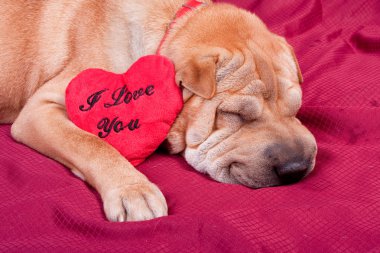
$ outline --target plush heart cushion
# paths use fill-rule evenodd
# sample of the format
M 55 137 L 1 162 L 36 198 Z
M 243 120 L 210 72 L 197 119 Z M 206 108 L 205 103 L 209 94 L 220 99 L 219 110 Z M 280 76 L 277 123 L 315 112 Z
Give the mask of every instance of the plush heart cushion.
M 150 55 L 141 58 L 133 64 L 125 74 L 115 74 L 99 69 L 88 69 L 82 72 L 69 83 L 66 92 L 66 104 L 68 116 L 77 126 L 105 140 L 113 146 L 134 165 L 138 165 L 155 150 L 166 137 L 170 128 L 183 105 L 182 95 L 180 89 L 175 82 L 175 73 L 173 64 L 167 58 L 156 55 Z

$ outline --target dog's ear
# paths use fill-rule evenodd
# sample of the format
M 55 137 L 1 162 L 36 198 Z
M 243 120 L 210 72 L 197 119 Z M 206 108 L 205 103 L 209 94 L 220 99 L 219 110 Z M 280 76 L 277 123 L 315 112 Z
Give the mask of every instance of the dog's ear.
M 211 99 L 215 95 L 216 91 L 216 65 L 218 60 L 218 56 L 196 54 L 191 57 L 187 60 L 183 62 L 182 66 L 178 66 L 176 75 L 176 79 L 177 83 L 197 95 L 207 99 Z
M 264 52 L 261 49 L 257 48 L 254 52 L 255 63 L 256 65 L 256 69 L 262 82 L 267 86 L 267 91 L 272 91 L 277 90 L 274 88 L 276 84 L 276 75 L 273 66 L 269 60 L 264 60 L 269 56 L 265 56 Z M 263 96 L 270 96 L 270 94 L 267 94 Z
M 303 84 L 303 78 L 300 67 L 295 54 L 293 47 L 289 45 L 290 50 L 294 61 L 296 65 L 297 71 L 297 73 L 300 85 L 302 82 Z
M 303 78 L 299 64 L 297 60 L 297 58 L 293 48 L 286 40 L 285 38 L 278 36 L 276 37 L 278 38 L 280 43 L 282 44 L 284 49 L 290 53 L 293 59 L 293 61 L 296 67 L 297 71 L 297 73 L 299 84 L 303 83 Z

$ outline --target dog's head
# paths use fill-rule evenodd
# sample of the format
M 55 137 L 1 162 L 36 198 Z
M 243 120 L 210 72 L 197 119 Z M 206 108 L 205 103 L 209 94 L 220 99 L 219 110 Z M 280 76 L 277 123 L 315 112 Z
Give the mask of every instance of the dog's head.
M 229 183 L 238 183 L 255 188 L 284 184 L 298 181 L 312 171 L 315 163 L 316 149 L 316 142 L 313 136 L 295 116 L 300 108 L 302 95 L 300 85 L 302 78 L 299 67 L 292 49 L 285 39 L 270 32 L 258 17 L 248 12 L 226 4 L 217 4 L 204 8 L 178 24 L 176 29 L 168 39 L 161 52 L 173 60 L 176 68 L 176 80 L 184 88 L 183 92 L 185 103 L 182 111 L 172 128 L 167 139 L 169 150 L 173 153 L 182 153 L 187 161 L 197 170 L 208 174 L 217 181 Z

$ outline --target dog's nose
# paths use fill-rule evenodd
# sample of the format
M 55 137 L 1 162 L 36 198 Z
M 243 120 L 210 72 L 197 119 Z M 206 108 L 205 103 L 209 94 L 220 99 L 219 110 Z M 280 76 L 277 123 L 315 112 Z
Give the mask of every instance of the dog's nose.
M 275 166 L 275 171 L 279 178 L 282 184 L 288 184 L 297 182 L 303 178 L 306 174 L 308 169 L 308 167 L 306 163 L 302 161 L 289 161 L 285 163 L 280 165 Z
M 276 176 L 282 186 L 284 184 L 289 184 L 297 182 L 307 175 L 311 168 L 313 157 L 313 149 L 304 144 L 300 140 L 294 145 L 290 145 L 286 143 L 282 142 L 276 143 L 271 145 L 265 150 L 265 154 L 267 158 L 271 163 L 272 173 Z

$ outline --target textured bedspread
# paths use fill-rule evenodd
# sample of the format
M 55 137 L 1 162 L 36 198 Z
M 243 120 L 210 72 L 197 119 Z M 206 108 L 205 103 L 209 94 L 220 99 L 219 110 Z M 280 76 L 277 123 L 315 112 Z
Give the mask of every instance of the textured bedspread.
M 376 0 L 361 1 L 357 0 L 296 0 L 292 1 L 268 0 L 230 1 L 229 2 L 254 12 L 266 22 L 271 30 L 286 37 L 294 47 L 305 79 L 303 84 L 304 104 L 298 116 L 315 134 L 319 147 L 315 171 L 306 179 L 295 185 L 254 190 L 238 185 L 228 185 L 215 182 L 193 170 L 181 157 L 156 153 L 138 168 L 162 189 L 169 206 L 169 216 L 151 221 L 128 223 L 108 223 L 103 213 L 101 201 L 95 191 L 74 176 L 63 166 L 12 140 L 10 136 L 10 125 L 0 125 L 0 252 L 335 252 L 380 252 L 380 2 Z

